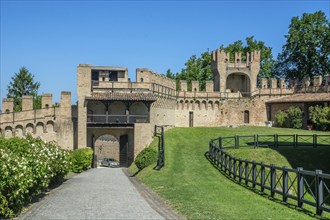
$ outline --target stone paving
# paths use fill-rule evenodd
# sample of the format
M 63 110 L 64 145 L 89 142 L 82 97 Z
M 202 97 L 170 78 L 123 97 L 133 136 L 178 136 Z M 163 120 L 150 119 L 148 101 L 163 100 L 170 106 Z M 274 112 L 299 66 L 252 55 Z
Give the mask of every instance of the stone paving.
M 106 219 L 166 219 L 153 209 L 146 200 L 135 187 L 121 168 L 100 168 L 98 169 L 92 169 L 75 176 L 67 181 L 58 189 L 56 189 L 39 202 L 33 205 L 30 210 L 20 216 L 19 219 Z

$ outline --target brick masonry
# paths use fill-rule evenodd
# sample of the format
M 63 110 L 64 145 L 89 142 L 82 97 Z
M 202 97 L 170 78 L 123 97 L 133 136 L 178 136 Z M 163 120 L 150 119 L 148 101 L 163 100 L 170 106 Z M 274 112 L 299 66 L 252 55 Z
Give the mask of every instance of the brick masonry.
M 40 137 L 46 141 L 57 141 L 63 148 L 71 150 L 82 147 L 93 147 L 100 136 L 107 134 L 112 135 L 119 142 L 121 136 L 128 135 L 128 155 L 132 159 L 153 140 L 154 125 L 165 125 L 171 127 L 247 125 L 265 126 L 267 121 L 273 121 L 277 111 L 288 109 L 291 105 L 306 108 L 302 103 L 309 99 L 325 105 L 330 105 L 330 76 L 325 76 L 325 85 L 320 77 L 315 77 L 313 85 L 308 79 L 304 79 L 304 89 L 297 89 L 297 82 L 290 82 L 290 88 L 284 79 L 261 79 L 260 86 L 257 88 L 257 75 L 260 69 L 260 52 L 256 51 L 247 54 L 247 60 L 242 62 L 240 53 L 235 53 L 235 62 L 230 62 L 228 53 L 221 51 L 212 51 L 212 68 L 215 81 L 206 81 L 206 91 L 201 91 L 199 81 L 191 81 L 191 86 L 184 80 L 180 81 L 179 90 L 176 90 L 175 80 L 169 79 L 146 68 L 137 68 L 136 73 L 136 82 L 131 82 L 128 78 L 128 68 L 105 66 L 94 66 L 86 64 L 79 64 L 77 68 L 77 84 L 78 106 L 71 106 L 71 92 L 61 92 L 60 107 L 54 107 L 52 101 L 52 94 L 43 94 L 42 99 L 42 109 L 34 110 L 32 96 L 23 96 L 23 111 L 13 113 L 13 99 L 3 99 L 2 104 L 3 108 L 0 117 L 0 134 L 5 137 L 23 137 L 29 134 L 35 137 Z M 136 117 L 148 116 L 148 119 L 143 118 L 128 126 L 87 127 L 90 114 L 99 115 L 118 115 L 123 118 L 132 115 Z M 119 159 L 119 144 L 100 156 L 111 154 Z M 117 81 L 111 81 L 111 75 L 117 72 Z M 101 151 L 96 146 L 95 151 Z

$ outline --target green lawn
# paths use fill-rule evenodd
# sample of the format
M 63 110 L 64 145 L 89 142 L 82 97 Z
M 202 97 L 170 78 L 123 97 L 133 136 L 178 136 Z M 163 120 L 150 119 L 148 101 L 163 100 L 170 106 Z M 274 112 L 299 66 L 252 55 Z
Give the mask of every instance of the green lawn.
M 314 216 L 303 211 L 297 211 L 295 207 L 285 205 L 267 198 L 232 181 L 223 175 L 206 159 L 205 154 L 208 150 L 208 145 L 210 138 L 215 138 L 221 136 L 263 134 L 310 134 L 315 132 L 286 129 L 259 127 L 219 128 L 198 128 L 175 128 L 165 133 L 165 167 L 160 171 L 155 171 L 153 165 L 137 173 L 137 178 L 163 198 L 175 209 L 190 219 L 308 219 Z M 289 150 L 282 152 L 270 149 L 240 149 L 234 153 L 239 154 L 243 152 L 242 156 L 247 155 L 248 158 L 258 161 L 262 154 L 268 164 L 268 158 L 272 158 L 271 154 L 277 154 L 274 163 L 277 164 L 277 158 L 281 158 L 278 165 L 282 165 L 290 166 L 290 163 L 297 164 L 294 153 Z M 307 149 L 307 155 L 304 156 L 308 167 L 313 167 L 315 163 L 310 162 L 308 159 L 311 151 Z M 129 169 L 133 173 L 137 172 L 137 168 L 133 164 Z M 329 161 L 327 160 L 327 164 L 320 163 L 324 168 L 329 167 Z M 158 141 L 154 141 L 151 146 L 156 148 Z M 316 153 L 321 148 L 313 149 Z M 327 159 L 326 153 L 323 157 Z M 299 148 L 297 150 L 303 150 Z

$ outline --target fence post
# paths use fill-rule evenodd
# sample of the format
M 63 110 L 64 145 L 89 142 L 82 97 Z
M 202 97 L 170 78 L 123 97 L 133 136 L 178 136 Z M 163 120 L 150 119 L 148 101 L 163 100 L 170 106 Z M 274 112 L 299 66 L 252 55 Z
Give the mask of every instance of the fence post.
M 252 163 L 252 187 L 255 188 L 256 188 L 256 172 L 257 174 L 256 165 L 256 161 L 253 160 Z
M 248 181 L 249 171 L 248 161 L 246 158 L 245 163 L 245 184 L 248 185 Z
M 316 148 L 317 146 L 317 135 L 315 134 L 313 134 L 313 147 Z
M 219 148 L 222 148 L 222 138 L 220 136 L 218 140 L 219 142 Z
M 298 147 L 298 135 L 296 134 L 294 134 L 294 147 Z
M 265 169 L 264 162 L 261 162 L 261 173 L 260 173 L 261 175 L 260 179 L 261 183 L 260 181 L 261 185 L 260 183 L 261 187 L 261 192 L 264 192 L 264 188 L 265 176 Z
M 235 148 L 239 148 L 239 142 L 238 137 L 239 136 L 235 135 Z
M 274 134 L 274 147 L 277 148 L 278 148 L 278 134 Z
M 213 157 L 213 156 L 212 153 L 213 155 L 212 150 L 213 152 L 212 147 L 213 149 L 212 144 L 212 140 L 210 140 L 209 145 L 209 154 L 211 157 L 212 159 Z
M 271 171 L 270 176 L 271 180 L 270 184 L 271 183 L 270 189 L 271 187 L 270 192 L 271 190 L 271 197 L 274 197 L 275 193 L 275 190 L 274 192 L 276 185 L 276 171 L 274 167 L 274 164 L 270 164 L 271 168 L 270 166 L 270 173 Z
M 242 162 L 243 164 L 242 159 L 239 159 L 239 182 L 243 181 L 242 180 L 242 178 L 243 176 L 242 177 L 243 171 L 243 167 Z
M 323 178 L 319 175 L 322 174 L 322 170 L 315 170 L 315 174 L 316 192 L 316 214 L 320 216 L 322 216 L 323 213 L 322 206 L 324 202 L 323 185 Z
M 258 135 L 254 135 L 254 148 L 258 147 Z
M 224 166 L 225 168 L 225 173 L 228 169 L 228 157 L 226 153 L 225 155 L 225 162 L 224 160 L 225 164 Z
M 298 207 L 302 208 L 303 206 L 303 201 L 302 201 L 304 193 L 304 177 L 301 171 L 303 171 L 303 168 L 302 167 L 298 167 L 297 169 L 297 173 L 298 193 L 297 197 Z
M 228 166 L 229 170 L 228 168 L 229 172 L 229 177 L 232 173 L 232 158 L 229 154 L 228 158 L 229 156 L 228 164 L 229 162 Z
M 164 132 L 164 128 L 162 125 L 161 129 L 161 133 L 162 133 L 161 137 L 162 141 L 162 167 L 166 166 L 165 165 L 165 143 Z
M 236 157 L 233 157 L 233 177 L 235 181 L 236 179 L 236 177 L 237 173 L 236 175 L 237 170 L 236 161 Z
M 283 202 L 287 202 L 287 198 L 288 186 L 288 174 L 287 167 L 284 166 L 283 169 L 282 177 L 283 183 L 282 182 L 283 187 L 282 192 L 283 192 L 282 197 L 283 195 Z

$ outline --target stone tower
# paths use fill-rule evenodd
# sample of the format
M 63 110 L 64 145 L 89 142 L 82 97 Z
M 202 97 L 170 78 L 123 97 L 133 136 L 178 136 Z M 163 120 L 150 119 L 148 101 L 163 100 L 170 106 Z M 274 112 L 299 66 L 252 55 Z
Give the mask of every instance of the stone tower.
M 235 52 L 235 58 L 234 62 L 230 62 L 230 54 L 220 50 L 212 51 L 212 61 L 211 66 L 214 78 L 214 90 L 222 92 L 240 92 L 243 96 L 248 94 L 256 90 L 257 80 L 257 76 L 259 72 L 260 68 L 260 51 L 256 51 L 246 54 L 246 61 L 242 61 L 242 57 L 240 52 Z

